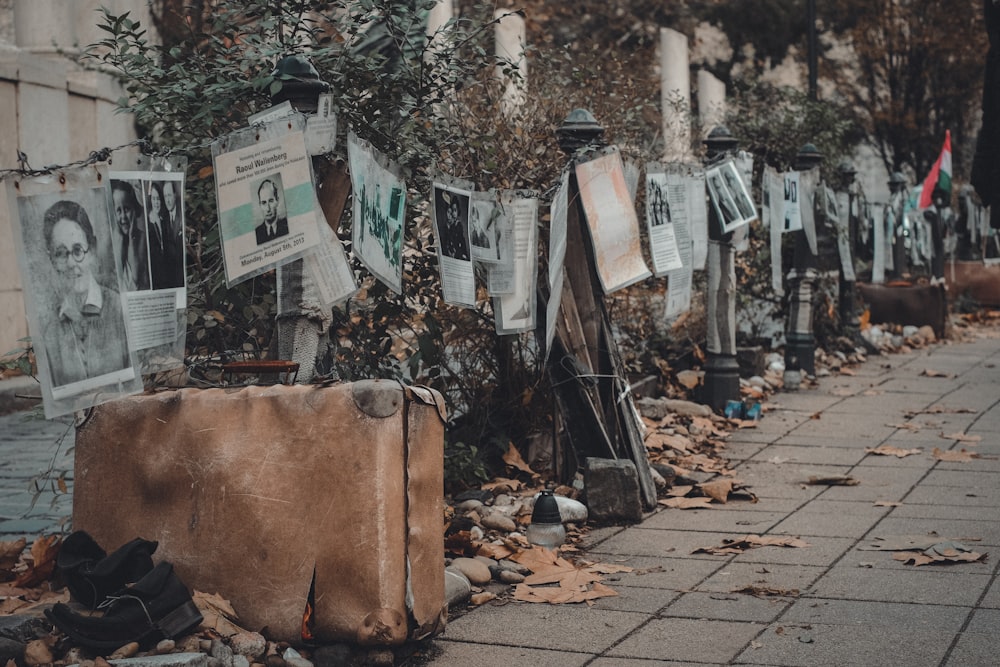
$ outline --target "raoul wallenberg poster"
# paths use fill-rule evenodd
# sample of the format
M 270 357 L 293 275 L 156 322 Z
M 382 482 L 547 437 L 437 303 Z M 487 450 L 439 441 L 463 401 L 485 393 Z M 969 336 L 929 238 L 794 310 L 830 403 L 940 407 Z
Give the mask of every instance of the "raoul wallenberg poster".
M 213 144 L 214 171 L 216 180 L 221 237 L 227 284 L 232 285 L 298 258 L 315 248 L 320 242 L 317 211 L 318 206 L 311 174 L 311 166 L 302 131 L 303 119 L 297 115 L 276 120 L 263 127 L 239 131 Z

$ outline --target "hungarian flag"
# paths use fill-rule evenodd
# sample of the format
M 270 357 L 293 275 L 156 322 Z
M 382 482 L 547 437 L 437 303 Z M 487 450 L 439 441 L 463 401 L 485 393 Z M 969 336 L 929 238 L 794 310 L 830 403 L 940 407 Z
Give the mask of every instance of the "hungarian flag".
M 918 205 L 921 208 L 926 208 L 932 205 L 932 195 L 935 188 L 944 191 L 950 198 L 952 177 L 952 159 L 950 130 L 946 130 L 946 137 L 940 154 L 924 181 Z

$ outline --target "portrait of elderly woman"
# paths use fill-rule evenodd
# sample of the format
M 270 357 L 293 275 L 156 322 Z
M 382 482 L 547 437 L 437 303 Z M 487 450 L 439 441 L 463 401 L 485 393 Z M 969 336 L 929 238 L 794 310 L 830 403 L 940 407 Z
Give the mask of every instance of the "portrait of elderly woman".
M 131 367 L 121 300 L 117 287 L 107 283 L 100 269 L 101 255 L 96 234 L 87 211 L 81 204 L 70 200 L 58 200 L 45 210 L 42 222 L 42 234 L 51 269 L 54 274 L 52 281 L 55 291 L 45 309 L 39 315 L 43 331 L 34 334 L 42 339 L 53 385 L 61 386 L 95 378 Z

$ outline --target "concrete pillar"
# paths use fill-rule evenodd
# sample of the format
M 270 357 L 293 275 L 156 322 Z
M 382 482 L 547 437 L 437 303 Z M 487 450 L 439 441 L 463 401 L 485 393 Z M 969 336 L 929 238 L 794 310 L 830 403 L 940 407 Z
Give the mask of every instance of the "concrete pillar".
M 426 34 L 430 40 L 440 30 L 454 17 L 454 10 L 452 0 L 438 0 L 437 4 L 430 11 L 427 19 Z
M 58 46 L 68 50 L 76 45 L 76 18 L 73 11 L 69 11 L 68 3 L 63 0 L 14 0 L 14 29 L 16 46 L 34 53 L 55 54 Z
M 687 160 L 691 154 L 690 111 L 691 107 L 688 39 L 684 34 L 668 28 L 660 28 L 661 106 L 664 142 L 664 161 L 669 163 Z
M 496 75 L 499 80 L 506 83 L 501 102 L 501 109 L 505 115 L 510 116 L 517 112 L 524 103 L 528 72 L 527 60 L 524 52 L 526 41 L 526 31 L 524 19 L 519 15 L 508 9 L 497 9 L 493 15 L 498 21 L 495 30 L 495 52 L 498 57 L 506 59 L 515 64 L 520 76 L 519 80 L 508 79 L 499 65 L 496 69 Z
M 697 72 L 697 97 L 699 117 L 703 138 L 707 136 L 713 128 L 724 124 L 726 97 L 726 88 L 724 83 L 707 70 L 702 69 Z

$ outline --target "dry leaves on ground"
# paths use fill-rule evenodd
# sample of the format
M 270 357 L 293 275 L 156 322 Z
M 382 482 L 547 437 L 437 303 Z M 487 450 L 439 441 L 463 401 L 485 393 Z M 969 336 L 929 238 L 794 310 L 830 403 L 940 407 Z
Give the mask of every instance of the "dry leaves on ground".
M 731 479 L 717 479 L 712 481 L 698 484 L 677 486 L 671 487 L 667 492 L 667 498 L 658 500 L 658 504 L 669 508 L 680 509 L 692 509 L 707 508 L 712 509 L 712 501 L 726 504 L 730 498 L 738 498 L 748 500 L 754 503 L 758 501 L 757 496 L 745 488 L 739 481 Z M 688 495 L 695 492 L 701 495 Z
M 800 593 L 798 589 L 787 589 L 760 585 L 751 584 L 731 590 L 732 593 L 739 593 L 752 595 L 759 598 L 778 597 L 798 597 Z
M 935 447 L 932 451 L 932 457 L 940 461 L 951 462 L 969 462 L 975 459 L 981 458 L 979 454 L 974 452 L 969 452 L 964 449 L 945 451 Z
M 537 547 L 520 551 L 509 559 L 527 567 L 533 573 L 515 587 L 514 599 L 527 602 L 558 604 L 586 602 L 590 604 L 598 598 L 618 595 L 616 591 L 604 585 L 602 575 L 611 567 L 615 572 L 630 571 L 626 566 L 617 566 L 602 564 L 593 564 L 578 566 L 560 556 L 554 551 Z
M 870 454 L 886 456 L 895 456 L 901 458 L 903 458 L 907 456 L 921 453 L 922 449 L 918 448 L 910 449 L 904 449 L 889 445 L 882 444 L 874 448 L 865 448 L 865 451 Z
M 223 637 L 230 637 L 247 631 L 237 624 L 238 616 L 228 600 L 216 594 L 210 594 L 195 590 L 192 596 L 192 600 L 204 617 L 200 627 L 214 631 Z
M 693 553 L 706 553 L 717 555 L 739 554 L 749 549 L 767 546 L 777 546 L 791 548 L 802 548 L 812 546 L 807 542 L 797 537 L 783 536 L 767 536 L 749 534 L 739 538 L 724 539 L 721 545 L 697 548 Z
M 904 535 L 883 537 L 876 535 L 871 543 L 860 545 L 856 548 L 860 551 L 922 551 L 938 544 L 949 542 L 965 543 L 970 542 L 979 542 L 982 538 L 974 537 L 946 538 L 934 532 L 923 535 Z
M 956 375 L 952 373 L 943 372 L 925 368 L 919 375 L 929 377 L 952 378 Z
M 972 435 L 959 432 L 948 434 L 942 432 L 938 435 L 944 439 L 957 441 L 967 443 L 977 443 L 982 440 L 982 436 L 978 435 Z
M 973 551 L 966 545 L 956 541 L 943 541 L 932 545 L 921 551 L 909 551 L 895 552 L 892 557 L 898 561 L 916 566 L 932 564 L 950 564 L 962 562 L 977 562 L 985 560 L 986 554 Z

